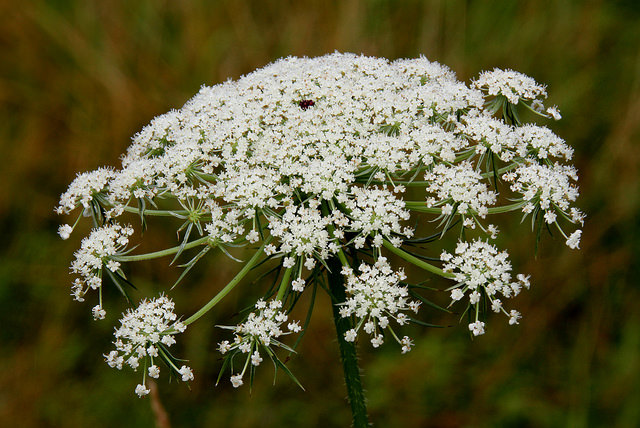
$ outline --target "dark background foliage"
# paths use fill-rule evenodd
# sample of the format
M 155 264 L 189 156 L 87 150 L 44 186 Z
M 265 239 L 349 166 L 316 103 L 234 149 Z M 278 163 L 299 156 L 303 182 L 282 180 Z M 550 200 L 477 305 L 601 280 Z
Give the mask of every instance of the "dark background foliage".
M 636 1 L 416 1 L 365 0 L 325 1 L 89 1 L 0 1 L 0 237 L 0 427 L 74 427 L 153 426 L 162 422 L 149 399 L 138 400 L 132 393 L 139 375 L 108 368 L 100 356 L 110 349 L 112 327 L 124 305 L 115 294 L 107 296 L 110 314 L 106 322 L 91 321 L 88 304 L 71 302 L 67 268 L 82 232 L 63 242 L 56 237 L 56 225 L 70 220 L 52 214 L 57 198 L 77 172 L 117 164 L 131 137 L 154 116 L 179 107 L 203 85 L 238 77 L 287 54 L 315 56 L 338 50 L 394 58 L 422 55 L 448 65 L 465 81 L 492 67 L 513 68 L 549 85 L 550 103 L 559 105 L 565 119 L 550 126 L 577 149 L 575 160 L 581 174 L 581 206 L 588 214 L 580 252 L 568 250 L 561 239 L 545 237 L 538 258 L 532 258 L 534 241 L 527 224 L 503 223 L 503 246 L 509 247 L 516 271 L 532 273 L 533 288 L 513 302 L 525 314 L 520 326 L 510 328 L 502 317 L 491 318 L 486 335 L 472 341 L 455 317 L 423 312 L 426 318 L 456 327 L 413 331 L 417 347 L 404 357 L 392 343 L 373 353 L 367 344 L 359 348 L 372 421 L 379 427 L 581 427 L 594 426 L 631 427 L 640 425 L 640 291 L 638 287 L 640 242 L 639 134 L 640 128 L 640 8 Z M 311 328 L 290 365 L 307 389 L 303 392 L 281 375 L 272 388 L 272 370 L 262 366 L 253 390 L 234 390 L 226 383 L 213 387 L 220 364 L 214 345 L 221 337 L 213 324 L 233 322 L 231 315 L 250 300 L 251 289 L 246 287 L 187 331 L 177 346 L 197 372 L 192 388 L 158 381 L 159 399 L 174 427 L 348 426 L 350 420 L 327 299 L 321 296 Z M 174 294 L 180 313 L 190 314 L 231 276 L 238 266 L 221 257 L 212 257 Z M 135 266 L 130 274 L 145 293 L 161 291 L 180 271 L 163 261 Z M 150 249 L 173 244 L 175 237 L 152 225 L 145 239 Z

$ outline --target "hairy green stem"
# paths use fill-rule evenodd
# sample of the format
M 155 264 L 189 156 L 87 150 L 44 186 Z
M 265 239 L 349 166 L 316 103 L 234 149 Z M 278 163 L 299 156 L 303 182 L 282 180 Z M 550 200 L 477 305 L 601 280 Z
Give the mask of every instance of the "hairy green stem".
M 338 258 L 334 257 L 328 261 L 328 265 L 331 271 L 327 273 L 329 286 L 332 296 L 332 304 L 334 321 L 336 328 L 337 336 L 344 373 L 346 386 L 353 417 L 353 428 L 365 428 L 369 426 L 364 393 L 360 377 L 360 372 L 356 352 L 355 343 L 346 341 L 344 335 L 352 326 L 349 318 L 343 318 L 339 312 L 339 303 L 343 303 L 346 299 L 345 287 L 342 274 L 340 273 L 342 264 Z

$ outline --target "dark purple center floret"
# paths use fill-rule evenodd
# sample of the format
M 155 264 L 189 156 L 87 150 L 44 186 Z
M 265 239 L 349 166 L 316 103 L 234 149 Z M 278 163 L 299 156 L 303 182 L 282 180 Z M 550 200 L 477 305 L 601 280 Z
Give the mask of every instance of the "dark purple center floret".
M 304 110 L 308 109 L 310 107 L 315 105 L 315 102 L 312 100 L 303 100 L 299 102 L 299 106 Z

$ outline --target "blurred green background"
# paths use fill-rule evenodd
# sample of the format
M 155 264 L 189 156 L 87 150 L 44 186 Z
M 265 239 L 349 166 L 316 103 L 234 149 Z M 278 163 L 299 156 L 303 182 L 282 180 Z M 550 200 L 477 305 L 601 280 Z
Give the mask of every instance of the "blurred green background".
M 339 50 L 391 58 L 425 56 L 448 65 L 467 81 L 482 70 L 497 67 L 513 68 L 549 85 L 550 103 L 560 106 L 564 119 L 549 126 L 575 147 L 582 195 L 579 204 L 588 214 L 580 252 L 568 250 L 560 239 L 544 239 L 538 259 L 532 259 L 533 237 L 526 225 L 504 224 L 502 228 L 516 271 L 532 273 L 533 287 L 513 304 L 525 314 L 520 326 L 510 328 L 502 317 L 491 318 L 486 335 L 471 341 L 464 325 L 452 328 L 412 331 L 417 347 L 404 357 L 392 343 L 373 353 L 368 345 L 359 347 L 372 422 L 379 427 L 640 427 L 640 263 L 640 48 L 640 4 L 636 1 L 396 1 L 148 1 L 0 1 L 0 238 L 0 427 L 167 427 L 150 399 L 139 400 L 132 392 L 140 377 L 129 371 L 117 372 L 103 363 L 102 354 L 110 351 L 112 328 L 123 305 L 115 294 L 106 297 L 112 309 L 107 322 L 92 322 L 89 303 L 77 304 L 70 297 L 68 267 L 83 231 L 62 242 L 56 236 L 57 225 L 71 220 L 53 215 L 53 206 L 77 172 L 117 164 L 131 137 L 154 116 L 179 107 L 202 86 L 237 77 L 286 55 L 315 56 Z M 262 367 L 254 389 L 213 386 L 220 364 L 214 346 L 221 336 L 213 324 L 228 324 L 234 311 L 248 301 L 237 292 L 227 303 L 190 328 L 176 345 L 197 372 L 192 388 L 158 381 L 159 399 L 174 427 L 347 427 L 350 419 L 327 300 L 322 296 L 310 329 L 290 366 L 307 389 L 303 393 L 282 375 L 273 388 L 271 367 Z M 224 258 L 210 258 L 174 295 L 181 313 L 189 314 L 238 268 Z M 164 261 L 134 267 L 132 276 L 145 292 L 162 290 L 179 272 Z M 173 244 L 175 237 L 153 231 L 145 237 L 153 248 Z M 433 322 L 456 324 L 456 318 L 423 312 Z

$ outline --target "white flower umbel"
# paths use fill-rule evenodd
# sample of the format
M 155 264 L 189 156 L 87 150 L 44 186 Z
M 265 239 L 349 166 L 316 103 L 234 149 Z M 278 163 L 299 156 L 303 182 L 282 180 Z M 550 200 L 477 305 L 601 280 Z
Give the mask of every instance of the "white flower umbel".
M 547 95 L 545 86 L 539 84 L 532 78 L 521 73 L 511 70 L 494 69 L 493 71 L 483 72 L 474 83 L 474 86 L 485 91 L 492 96 L 502 95 L 512 104 L 518 104 L 520 99 L 529 100 L 534 100 L 542 98 L 546 98 Z
M 70 267 L 71 272 L 79 276 L 74 282 L 72 288 L 72 294 L 75 300 L 82 302 L 86 293 L 89 289 L 100 290 L 100 304 L 98 308 L 102 310 L 101 288 L 102 284 L 102 272 L 105 267 L 115 274 L 120 268 L 120 263 L 111 259 L 114 256 L 121 253 L 129 243 L 129 238 L 133 233 L 133 229 L 128 226 L 122 226 L 118 224 L 113 224 L 93 229 L 90 235 L 82 240 L 81 247 L 75 254 L 75 258 Z M 102 315 L 95 318 L 104 318 L 104 314 L 94 309 L 94 317 L 97 312 Z
M 89 208 L 90 203 L 98 193 L 103 192 L 106 188 L 108 183 L 112 180 L 115 175 L 115 171 L 109 168 L 100 168 L 93 171 L 79 174 L 76 178 L 69 186 L 68 190 L 61 195 L 59 204 L 55 211 L 60 214 L 64 213 L 67 214 L 74 210 L 79 205 L 85 208 Z
M 299 207 L 291 205 L 286 208 L 284 213 L 280 219 L 276 217 L 270 218 L 269 228 L 272 235 L 279 238 L 281 243 L 279 251 L 285 254 L 293 253 L 298 256 L 306 255 L 311 256 L 315 254 L 324 259 L 328 257 L 331 252 L 335 252 L 335 248 L 330 245 L 329 233 L 327 227 L 330 221 L 327 217 L 323 217 L 319 209 L 315 207 Z
M 403 235 L 409 237 L 413 236 L 413 229 L 409 227 L 402 227 L 401 222 L 406 221 L 411 217 L 409 211 L 404 209 L 404 202 L 387 190 L 375 188 L 368 189 L 354 188 L 350 199 L 345 204 L 351 218 L 349 225 L 350 230 L 362 236 L 374 235 L 373 245 L 379 248 L 382 244 L 382 238 L 391 239 L 391 234 Z
M 476 311 L 469 328 L 475 336 L 485 331 L 480 309 L 483 298 L 490 309 L 508 314 L 510 323 L 518 323 L 519 313 L 505 311 L 499 298 L 515 295 L 521 282 L 511 282 L 507 255 L 482 242 L 460 243 L 455 256 L 444 253 L 445 271 L 427 262 L 444 234 L 483 232 L 495 239 L 498 230 L 486 217 L 522 211 L 531 214 L 534 227 L 556 224 L 571 249 L 579 246 L 581 230 L 565 233 L 559 223 L 583 224 L 584 214 L 573 205 L 578 195 L 576 170 L 569 163 L 573 150 L 547 127 L 523 123 L 521 113 L 560 119 L 558 108 L 545 109 L 546 88 L 527 76 L 507 69 L 484 72 L 469 86 L 445 66 L 420 58 L 395 61 L 335 52 L 318 58 L 283 58 L 237 80 L 203 88 L 182 107 L 155 118 L 135 136 L 118 169 L 103 168 L 79 175 L 61 197 L 56 212 L 69 213 L 79 207 L 78 219 L 90 217 L 95 227 L 76 254 L 71 271 L 77 275 L 72 295 L 80 301 L 89 289 L 97 289 L 101 299 L 92 311 L 97 319 L 105 317 L 101 292 L 103 272 L 127 295 L 119 281 L 126 281 L 120 264 L 169 256 L 183 269 L 179 282 L 199 260 L 218 250 L 239 262 L 235 248 L 256 249 L 233 279 L 183 323 L 190 324 L 212 309 L 257 267 L 274 277 L 274 287 L 268 290 L 260 282 L 247 289 L 258 301 L 255 311 L 240 325 L 231 327 L 236 338 L 218 344 L 231 370 L 231 383 L 238 388 L 267 358 L 290 375 L 273 350 L 282 335 L 302 330 L 300 324 L 287 322 L 287 315 L 301 299 L 303 294 L 326 289 L 339 307 L 334 313 L 342 355 L 349 355 L 350 376 L 358 373 L 354 344 L 359 330 L 365 330 L 376 348 L 391 334 L 405 353 L 414 345 L 409 337 L 396 335 L 391 324 L 408 322 L 407 312 L 418 310 L 418 303 L 410 300 L 408 286 L 423 293 L 425 288 L 404 280 L 403 266 L 390 265 L 388 252 L 428 273 L 458 281 L 450 296 L 455 300 L 465 299 Z M 150 233 L 157 217 L 175 221 L 180 243 L 168 248 L 137 255 L 126 249 L 133 229 L 112 223 L 121 216 L 135 216 Z M 162 355 L 158 346 L 137 346 L 145 359 Z M 58 229 L 61 238 L 68 238 L 78 223 Z M 159 376 L 158 365 L 145 365 L 144 375 Z M 186 381 L 193 377 L 190 368 L 173 369 Z M 116 350 L 109 361 L 116 366 L 126 363 Z M 234 355 L 244 362 L 243 369 L 233 370 Z M 133 367 L 142 364 L 134 354 L 125 360 Z M 150 392 L 144 382 L 135 390 L 140 396 Z M 348 268 L 339 276 L 340 265 L 359 269 L 355 273 Z M 168 347 L 174 336 L 164 335 Z
M 496 200 L 496 193 L 490 190 L 479 172 L 473 168 L 470 162 L 466 161 L 454 166 L 449 166 L 442 164 L 436 165 L 431 172 L 425 173 L 425 179 L 430 183 L 426 188 L 428 193 L 436 195 L 427 197 L 427 206 L 441 206 L 443 215 L 449 215 L 455 212 L 462 214 L 476 214 L 483 218 L 487 215 L 489 206 L 493 205 Z M 453 207 L 457 207 L 454 212 Z
M 487 298 L 493 312 L 502 312 L 511 318 L 509 324 L 516 324 L 521 315 L 516 311 L 506 312 L 499 297 L 510 298 L 518 295 L 523 287 L 529 288 L 528 277 L 519 274 L 516 281 L 511 281 L 511 272 L 512 268 L 506 252 L 498 251 L 496 247 L 480 240 L 475 240 L 470 243 L 462 241 L 457 244 L 454 255 L 443 250 L 440 258 L 445 262 L 444 271 L 453 273 L 457 285 L 451 288 L 451 304 L 461 300 L 466 297 L 471 308 L 470 315 L 474 322 L 469 325 L 470 331 L 476 336 L 484 333 L 484 322 L 479 320 L 481 301 Z
M 256 302 L 254 311 L 250 313 L 244 322 L 236 326 L 217 326 L 224 329 L 233 330 L 235 334 L 234 341 L 223 341 L 218 344 L 218 350 L 230 360 L 230 371 L 234 373 L 233 357 L 238 354 L 246 354 L 245 362 L 240 373 L 236 373 L 231 376 L 232 385 L 236 388 L 242 385 L 245 373 L 248 368 L 253 372 L 263 361 L 262 352 L 272 360 L 276 365 L 284 367 L 274 352 L 273 347 L 280 347 L 291 352 L 295 351 L 278 340 L 282 336 L 299 332 L 301 328 L 297 321 L 289 322 L 284 330 L 283 324 L 287 323 L 288 315 L 282 310 L 282 301 L 278 300 L 265 301 L 261 299 Z
M 157 379 L 160 374 L 160 368 L 154 363 L 159 359 L 165 362 L 171 371 L 181 376 L 183 381 L 193 380 L 193 371 L 187 366 L 177 367 L 175 358 L 166 350 L 175 343 L 174 335 L 185 331 L 186 327 L 182 322 L 178 321 L 175 313 L 173 301 L 165 296 L 153 299 L 141 301 L 138 307 L 125 313 L 120 321 L 121 326 L 115 330 L 115 349 L 105 356 L 105 360 L 110 367 L 120 370 L 126 364 L 136 371 L 138 367 L 143 367 L 143 382 L 137 386 L 135 392 L 141 397 L 150 392 L 146 387 L 146 375 Z
M 516 170 L 504 174 L 505 181 L 511 182 L 511 190 L 522 195 L 522 201 L 526 202 L 522 209 L 526 215 L 536 210 L 542 211 L 546 224 L 555 224 L 567 240 L 567 245 L 575 249 L 579 243 L 580 233 L 574 233 L 570 241 L 556 220 L 559 214 L 572 223 L 582 223 L 585 215 L 578 209 L 571 205 L 579 196 L 578 188 L 574 183 L 578 178 L 576 169 L 572 166 L 555 163 L 551 165 L 529 162 L 520 166 Z
M 410 321 L 405 312 L 410 310 L 417 314 L 420 303 L 409 299 L 408 287 L 399 285 L 406 277 L 402 270 L 394 271 L 385 257 L 381 257 L 372 265 L 362 263 L 359 267 L 360 275 L 355 275 L 352 269 L 346 266 L 341 270 L 346 279 L 346 291 L 348 298 L 340 307 L 340 316 L 345 317 L 354 317 L 356 321 L 356 327 L 346 332 L 344 337 L 348 341 L 354 341 L 358 332 L 361 328 L 371 336 L 371 342 L 374 347 L 379 347 L 383 342 L 382 330 L 387 329 L 403 348 L 403 354 L 411 349 L 411 342 L 408 338 L 400 340 L 390 325 L 391 319 L 401 326 Z

